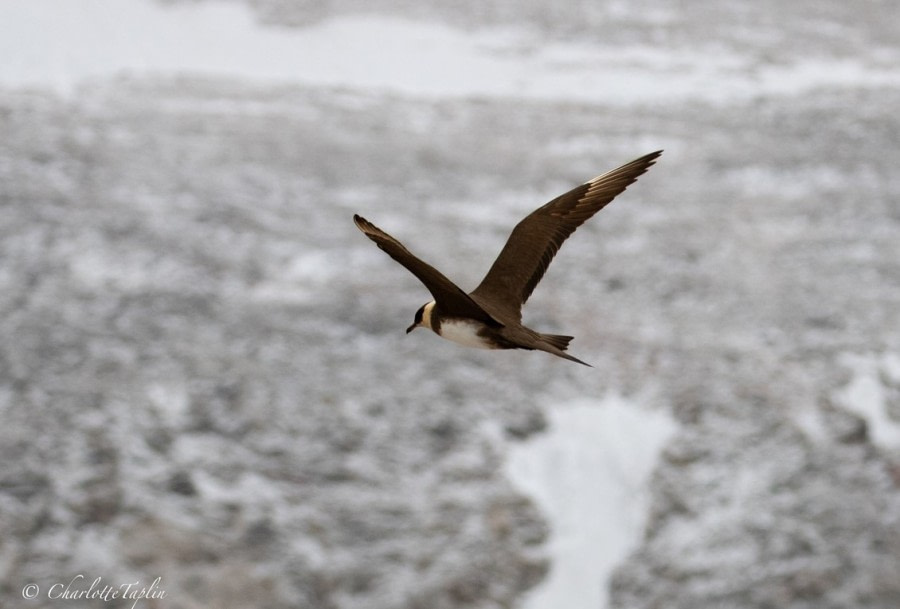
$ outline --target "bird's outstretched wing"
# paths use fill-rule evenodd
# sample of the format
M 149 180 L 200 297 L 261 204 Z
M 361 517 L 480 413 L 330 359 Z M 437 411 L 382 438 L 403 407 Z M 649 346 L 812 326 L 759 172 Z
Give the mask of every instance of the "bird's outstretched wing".
M 556 198 L 533 212 L 521 221 L 513 230 L 504 247 L 481 283 L 472 293 L 473 297 L 499 303 L 506 303 L 512 308 L 507 313 L 521 319 L 521 308 L 543 276 L 553 258 L 563 243 L 577 228 L 621 193 L 652 165 L 663 151 L 657 151 L 639 158 L 589 181 Z
M 438 305 L 459 315 L 473 318 L 492 325 L 498 326 L 502 325 L 493 318 L 477 304 L 461 289 L 436 269 L 419 259 L 397 240 L 370 222 L 358 215 L 354 215 L 353 219 L 358 228 L 381 249 L 402 265 L 420 280 L 430 292 Z

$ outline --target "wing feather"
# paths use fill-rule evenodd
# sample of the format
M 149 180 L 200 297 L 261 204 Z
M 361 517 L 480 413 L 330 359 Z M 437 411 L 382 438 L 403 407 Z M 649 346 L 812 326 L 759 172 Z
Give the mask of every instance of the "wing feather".
M 502 325 L 481 308 L 472 298 L 436 269 L 415 256 L 397 240 L 370 222 L 358 215 L 354 215 L 353 219 L 358 228 L 381 249 L 402 265 L 420 280 L 430 292 L 438 306 L 446 311 L 451 311 L 455 314 L 472 318 L 497 326 Z
M 579 226 L 609 203 L 652 166 L 663 151 L 657 151 L 641 157 L 593 179 L 552 200 L 527 216 L 514 228 L 504 247 L 481 283 L 471 294 L 475 299 L 499 303 L 508 303 L 510 309 L 507 313 L 521 319 L 521 305 L 525 303 L 543 276 L 562 244 Z

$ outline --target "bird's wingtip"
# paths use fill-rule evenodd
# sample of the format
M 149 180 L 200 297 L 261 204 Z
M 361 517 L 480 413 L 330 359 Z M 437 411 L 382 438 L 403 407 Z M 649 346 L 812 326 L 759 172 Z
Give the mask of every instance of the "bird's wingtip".
M 364 218 L 358 214 L 354 213 L 353 220 L 356 226 L 361 230 L 365 232 L 366 227 L 371 224 Z

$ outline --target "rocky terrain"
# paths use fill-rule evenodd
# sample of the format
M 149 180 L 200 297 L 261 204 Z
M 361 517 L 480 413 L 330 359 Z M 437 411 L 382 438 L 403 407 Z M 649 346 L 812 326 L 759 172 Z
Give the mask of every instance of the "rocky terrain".
M 43 588 L 81 573 L 114 584 L 159 577 L 167 594 L 158 607 L 493 608 L 516 607 L 551 567 L 546 550 L 551 524 L 503 471 L 508 445 L 543 432 L 547 414 L 564 403 L 617 391 L 670 413 L 679 426 L 652 476 L 647 533 L 608 583 L 610 608 L 895 608 L 900 605 L 900 125 L 900 86 L 820 86 L 796 93 L 630 105 L 469 96 L 439 99 L 349 88 L 251 84 L 228 78 L 136 75 L 86 81 L 71 96 L 38 89 L 0 89 L 0 598 L 3 606 L 59 607 L 45 595 L 23 602 L 22 588 L 33 581 Z M 596 366 L 591 370 L 541 354 L 468 351 L 422 333 L 402 336 L 428 292 L 354 229 L 352 213 L 366 215 L 464 286 L 474 287 L 520 216 L 576 183 L 658 147 L 667 151 L 650 173 L 568 242 L 526 308 L 525 321 L 539 330 L 573 334 L 572 353 Z M 710 33 L 764 62 L 797 59 L 802 47 L 836 60 L 867 50 L 864 62 L 892 51 L 884 18 L 830 2 L 809 23 L 792 13 L 779 22 L 762 8 L 739 26 L 727 1 L 704 11 Z M 701 27 L 647 3 L 617 36 L 675 45 Z M 259 1 L 260 17 L 294 25 L 310 8 Z M 505 3 L 465 19 L 519 27 Z M 547 36 L 562 36 L 573 18 L 547 16 Z M 456 20 L 434 7 L 419 18 Z M 66 607 L 98 607 L 99 601 L 71 600 Z

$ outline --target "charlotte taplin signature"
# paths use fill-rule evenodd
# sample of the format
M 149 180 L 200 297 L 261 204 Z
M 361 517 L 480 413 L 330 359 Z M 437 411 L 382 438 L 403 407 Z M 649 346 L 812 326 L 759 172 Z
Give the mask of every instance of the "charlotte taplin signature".
M 52 600 L 100 600 L 107 602 L 114 600 L 134 600 L 131 609 L 135 609 L 139 601 L 147 599 L 162 599 L 166 597 L 166 591 L 160 587 L 161 577 L 157 577 L 147 586 L 142 586 L 140 580 L 128 583 L 113 585 L 104 583 L 102 577 L 97 577 L 85 588 L 86 580 L 84 574 L 77 574 L 67 583 L 58 582 L 49 586 L 46 591 L 46 598 Z M 41 593 L 40 586 L 34 583 L 29 583 L 22 590 L 22 596 L 26 599 L 36 599 Z

